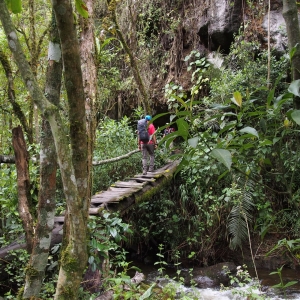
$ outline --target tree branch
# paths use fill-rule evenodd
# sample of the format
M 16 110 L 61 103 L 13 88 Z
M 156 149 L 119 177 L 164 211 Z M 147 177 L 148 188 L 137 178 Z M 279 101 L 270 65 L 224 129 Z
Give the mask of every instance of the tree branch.
M 117 157 L 113 158 L 100 161 L 95 161 L 93 162 L 93 166 L 95 166 L 102 165 L 107 163 L 114 162 L 127 158 L 133 154 L 134 154 L 140 151 L 141 150 L 138 149 L 134 150 L 124 155 Z

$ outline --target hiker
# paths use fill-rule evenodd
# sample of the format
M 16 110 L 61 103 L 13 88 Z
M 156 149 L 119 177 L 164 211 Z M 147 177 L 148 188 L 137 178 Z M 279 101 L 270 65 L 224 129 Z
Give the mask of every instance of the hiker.
M 167 127 L 164 129 L 163 138 L 167 135 L 175 131 L 174 128 L 170 127 L 170 125 L 171 124 L 167 123 L 166 124 Z M 173 147 L 173 140 L 169 145 L 169 149 L 171 149 L 172 151 Z
M 139 148 L 142 152 L 142 157 L 143 175 L 146 175 L 148 171 L 150 172 L 154 172 L 154 151 L 157 147 L 157 143 L 155 133 L 155 128 L 153 124 L 149 124 L 150 119 L 151 121 L 151 117 L 150 115 L 146 115 L 144 120 L 140 120 L 138 123 L 138 146 Z M 149 168 L 148 165 L 148 158 L 150 157 L 149 164 Z

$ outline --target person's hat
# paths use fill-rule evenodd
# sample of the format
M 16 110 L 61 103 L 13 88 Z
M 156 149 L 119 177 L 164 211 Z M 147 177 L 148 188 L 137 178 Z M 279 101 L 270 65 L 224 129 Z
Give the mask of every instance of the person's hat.
M 145 118 L 148 122 L 149 121 L 151 120 L 151 116 L 150 115 L 146 115 Z

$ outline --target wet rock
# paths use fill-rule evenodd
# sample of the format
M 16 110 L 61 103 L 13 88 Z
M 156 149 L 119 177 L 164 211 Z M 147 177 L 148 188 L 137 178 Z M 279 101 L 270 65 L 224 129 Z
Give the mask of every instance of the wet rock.
M 229 278 L 224 269 L 225 267 L 231 272 L 235 272 L 236 268 L 235 264 L 231 262 L 223 262 L 225 263 L 220 263 L 212 266 L 201 268 L 197 268 L 193 270 L 192 275 L 192 280 L 196 283 L 197 287 L 205 288 L 210 287 L 219 287 L 221 283 L 225 285 L 229 282 Z
M 111 290 L 107 290 L 109 291 L 104 292 L 102 295 L 98 296 L 95 300 L 112 300 L 113 298 L 113 291 Z

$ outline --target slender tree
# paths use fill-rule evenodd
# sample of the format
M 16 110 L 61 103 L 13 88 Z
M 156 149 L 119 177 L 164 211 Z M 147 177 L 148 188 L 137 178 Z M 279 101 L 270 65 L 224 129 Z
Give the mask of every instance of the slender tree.
M 42 284 L 47 264 L 52 234 L 53 224 L 55 213 L 55 203 L 56 181 L 57 162 L 53 136 L 52 137 L 50 123 L 43 117 L 42 126 L 40 158 L 40 186 L 38 202 L 38 218 L 34 237 L 34 241 L 30 259 L 26 273 L 25 284 L 23 298 L 28 299 L 34 296 L 38 297 Z M 51 31 L 50 29 L 50 38 L 48 54 L 48 65 L 46 73 L 46 81 L 45 92 L 46 96 L 50 102 L 57 106 L 59 105 L 62 74 L 62 61 L 58 30 L 57 29 L 55 17 L 53 12 Z M 31 272 L 31 270 L 36 270 L 36 272 Z
M 285 20 L 288 39 L 289 50 L 293 53 L 291 58 L 292 70 L 292 80 L 296 80 L 300 79 L 300 33 L 298 15 L 297 5 L 296 0 L 283 0 L 283 11 L 282 13 Z M 296 109 L 300 109 L 300 97 L 294 97 L 294 106 Z M 295 49 L 295 52 L 290 50 Z
M 53 6 L 58 26 L 62 51 L 65 85 L 68 97 L 69 117 L 69 126 L 65 126 L 60 115 L 59 108 L 51 103 L 44 95 L 35 78 L 23 52 L 4 0 L 0 0 L 0 17 L 9 45 L 26 87 L 35 103 L 50 124 L 59 163 L 66 201 L 66 214 L 68 218 L 68 229 L 64 237 L 64 247 L 62 251 L 60 268 L 56 291 L 54 299 L 77 299 L 77 293 L 86 264 L 87 260 L 87 218 L 89 201 L 87 195 L 88 173 L 86 165 L 87 161 L 87 151 L 86 128 L 84 96 L 80 63 L 79 47 L 74 22 L 74 16 L 70 1 L 53 1 Z

